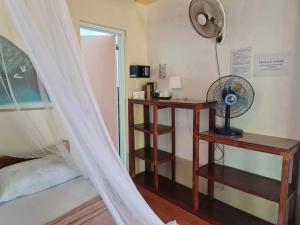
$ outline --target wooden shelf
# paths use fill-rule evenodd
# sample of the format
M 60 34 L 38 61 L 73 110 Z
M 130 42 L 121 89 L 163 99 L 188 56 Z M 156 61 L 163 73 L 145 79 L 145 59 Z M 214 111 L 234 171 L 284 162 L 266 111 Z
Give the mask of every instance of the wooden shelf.
M 199 168 L 198 173 L 199 176 L 206 178 L 212 181 L 215 181 L 242 191 L 274 202 L 279 202 L 280 194 L 280 181 L 261 176 L 240 170 L 236 169 L 227 166 L 223 166 L 216 164 L 210 165 L 206 165 Z M 289 197 L 293 193 L 290 185 L 289 192 Z
M 205 131 L 207 132 L 202 132 L 197 135 L 198 139 L 221 144 L 233 146 L 247 149 L 257 151 L 278 155 L 282 155 L 282 154 L 291 152 L 291 151 L 296 149 L 299 144 L 299 141 L 295 140 L 288 139 L 268 136 L 248 133 L 244 133 L 241 137 L 233 137 L 221 135 L 217 134 L 212 131 Z
M 250 194 L 264 198 L 271 201 L 279 203 L 278 212 L 278 225 L 285 225 L 287 220 L 289 225 L 294 223 L 295 207 L 294 201 L 297 188 L 300 168 L 300 162 L 299 164 L 300 154 L 299 149 L 300 145 L 299 141 L 290 139 L 247 133 L 237 137 L 233 137 L 217 134 L 212 131 L 214 127 L 210 127 L 210 131 L 198 133 L 196 136 L 198 140 L 204 140 L 209 142 L 209 157 L 208 161 L 209 166 L 204 166 L 199 168 L 199 163 L 198 154 L 196 151 L 196 160 L 194 160 L 193 169 L 193 197 L 194 209 L 198 209 L 198 190 L 199 176 L 204 177 L 208 179 L 207 187 L 209 199 L 214 198 L 214 182 L 218 182 Z M 277 155 L 282 157 L 282 171 L 281 180 L 279 181 L 242 171 L 241 170 L 214 164 L 215 156 L 215 144 L 222 144 L 254 151 Z M 215 116 L 213 112 L 210 116 L 210 121 L 214 122 Z
M 153 134 L 154 130 L 154 127 L 152 123 L 141 123 L 143 124 L 138 124 L 134 125 L 134 129 L 138 131 L 144 132 L 146 133 Z M 170 126 L 162 125 L 158 125 L 158 134 L 160 135 L 165 134 L 171 132 L 172 132 L 173 128 Z
M 138 157 L 145 160 L 145 170 L 149 171 L 153 168 L 154 175 L 153 184 L 155 190 L 158 190 L 158 164 L 171 160 L 171 173 L 172 181 L 175 182 L 176 174 L 176 162 L 175 158 L 176 152 L 176 110 L 177 108 L 193 110 L 193 133 L 192 137 L 193 143 L 193 150 L 198 149 L 199 140 L 195 137 L 199 129 L 200 119 L 200 111 L 203 109 L 207 109 L 216 103 L 197 100 L 168 100 L 128 99 L 128 110 L 129 140 L 129 170 L 131 178 L 135 177 L 136 171 L 135 159 Z M 135 131 L 139 131 L 144 132 L 144 146 L 147 150 L 151 147 L 151 138 L 152 140 L 153 151 L 149 150 L 155 153 L 159 156 L 153 160 L 153 153 L 150 152 L 150 155 L 145 155 L 145 148 L 136 152 L 135 145 Z M 158 136 L 166 133 L 170 133 L 171 141 L 171 154 L 158 150 L 159 143 L 158 142 Z M 159 114 L 159 110 L 165 108 L 171 108 L 171 126 L 161 125 L 157 125 L 158 122 Z M 137 104 L 143 106 L 143 116 L 144 120 L 142 124 L 135 124 L 134 111 L 134 106 Z M 150 123 L 150 116 L 153 120 L 153 123 Z M 151 106 L 152 110 L 149 110 Z M 154 124 L 156 125 L 154 129 Z
M 135 155 L 136 157 L 152 163 L 153 163 L 154 159 L 153 158 L 154 151 L 153 153 L 153 148 L 147 149 L 143 148 L 135 151 Z M 173 158 L 172 153 L 166 152 L 167 151 L 158 150 L 158 164 L 160 164 L 171 160 L 175 158 L 174 157 Z
M 152 99 L 154 100 L 140 99 L 128 99 L 128 102 L 132 104 L 138 104 L 152 106 L 156 105 L 159 108 L 167 108 L 172 107 L 188 109 L 194 109 L 195 107 L 199 109 L 205 109 L 210 107 L 216 103 L 214 102 L 208 102 L 205 100 L 171 100 L 158 100 Z
M 206 220 L 210 223 L 214 225 L 241 225 L 241 221 L 243 225 L 272 225 L 272 224 L 228 205 L 217 200 L 211 200 L 206 196 L 199 193 L 199 207 L 198 211 L 194 211 L 192 205 L 192 190 L 178 183 L 174 183 L 169 179 L 159 175 L 159 188 L 158 192 L 154 191 L 153 185 L 153 181 L 154 177 L 152 172 L 142 172 L 144 173 L 137 174 L 134 179 L 135 183 L 159 195 L 194 214 Z

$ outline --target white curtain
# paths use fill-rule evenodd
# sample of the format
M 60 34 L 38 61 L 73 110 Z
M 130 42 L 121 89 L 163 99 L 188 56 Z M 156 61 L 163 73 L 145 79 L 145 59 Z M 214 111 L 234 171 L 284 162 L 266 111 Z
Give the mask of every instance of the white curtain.
M 65 129 L 70 137 L 71 142 L 79 152 L 87 170 L 89 177 L 110 210 L 117 224 L 122 225 L 163 225 L 162 221 L 157 217 L 141 196 L 135 187 L 127 171 L 122 164 L 107 131 L 90 86 L 86 72 L 82 65 L 79 45 L 77 37 L 73 27 L 65 0 L 4 0 L 6 6 L 26 48 L 26 50 L 34 66 L 51 99 L 53 106 L 58 113 Z M 55 129 L 51 129 L 53 133 Z

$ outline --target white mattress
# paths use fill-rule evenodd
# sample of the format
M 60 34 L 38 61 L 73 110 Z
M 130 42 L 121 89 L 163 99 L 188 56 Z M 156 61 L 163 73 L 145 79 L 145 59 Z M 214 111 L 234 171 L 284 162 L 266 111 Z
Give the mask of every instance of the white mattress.
M 78 178 L 50 189 L 28 196 L 17 199 L 6 203 L 0 204 L 0 225 L 42 225 L 53 220 L 75 208 L 83 203 L 88 201 L 97 195 L 97 193 L 93 186 L 89 182 L 89 181 L 83 178 Z

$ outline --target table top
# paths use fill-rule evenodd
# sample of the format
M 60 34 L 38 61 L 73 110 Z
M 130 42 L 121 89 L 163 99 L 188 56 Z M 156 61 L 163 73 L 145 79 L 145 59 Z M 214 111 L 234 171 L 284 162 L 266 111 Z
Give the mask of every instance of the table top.
M 275 137 L 269 136 L 250 133 L 245 133 L 241 136 L 233 137 L 222 135 L 217 134 L 212 131 L 205 131 L 207 132 L 202 132 L 197 136 L 202 140 L 212 141 L 217 143 L 249 149 L 268 153 L 280 155 L 284 153 L 288 153 L 298 147 L 300 142 L 298 140 L 294 140 L 285 138 Z
M 163 100 L 155 99 L 150 100 L 144 99 L 134 99 L 130 98 L 129 100 L 128 98 L 128 102 L 134 104 L 153 105 L 174 107 L 183 108 L 191 108 L 195 107 L 204 108 L 208 108 L 212 106 L 216 102 L 206 102 L 205 100 L 201 100 L 185 99 L 184 100 L 178 99 Z

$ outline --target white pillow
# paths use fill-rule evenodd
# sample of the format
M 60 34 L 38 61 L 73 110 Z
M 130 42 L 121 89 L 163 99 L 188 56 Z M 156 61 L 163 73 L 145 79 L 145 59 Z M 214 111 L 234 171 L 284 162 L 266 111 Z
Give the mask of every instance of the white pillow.
M 65 182 L 81 175 L 74 169 L 66 164 L 66 163 L 62 157 L 56 155 L 52 155 L 44 158 L 37 159 L 16 164 L 0 169 L 0 203 L 3 202 L 12 200 L 19 197 L 32 194 L 52 187 Z

